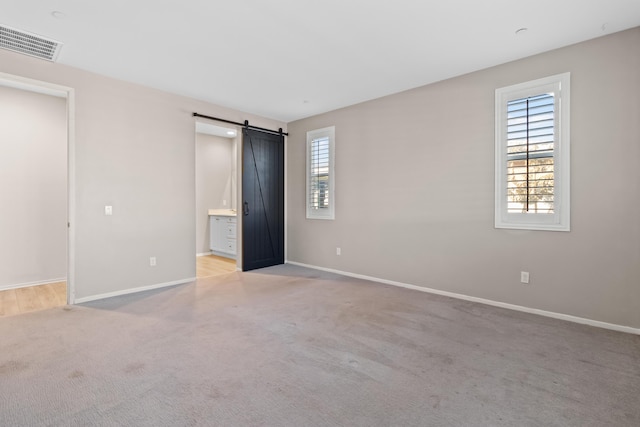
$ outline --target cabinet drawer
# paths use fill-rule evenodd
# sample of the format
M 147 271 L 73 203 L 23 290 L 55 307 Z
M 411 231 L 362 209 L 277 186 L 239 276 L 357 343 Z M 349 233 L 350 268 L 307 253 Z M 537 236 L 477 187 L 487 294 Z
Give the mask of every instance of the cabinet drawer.
M 226 217 L 226 222 L 230 224 L 236 224 L 236 222 L 237 218 L 235 217 Z
M 226 236 L 227 238 L 232 239 L 236 239 L 236 224 L 226 224 L 225 230 Z
M 226 245 L 226 252 L 236 255 L 236 242 L 235 238 L 233 239 L 228 239 Z

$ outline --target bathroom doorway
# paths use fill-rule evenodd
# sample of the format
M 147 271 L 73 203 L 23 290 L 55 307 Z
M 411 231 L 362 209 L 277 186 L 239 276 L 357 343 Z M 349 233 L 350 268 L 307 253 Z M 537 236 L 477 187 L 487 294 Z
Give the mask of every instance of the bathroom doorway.
M 231 273 L 237 270 L 239 263 L 237 239 L 238 235 L 237 211 L 238 189 L 237 183 L 238 175 L 238 132 L 235 128 L 217 126 L 209 123 L 196 121 L 195 157 L 196 192 L 196 277 L 201 278 Z

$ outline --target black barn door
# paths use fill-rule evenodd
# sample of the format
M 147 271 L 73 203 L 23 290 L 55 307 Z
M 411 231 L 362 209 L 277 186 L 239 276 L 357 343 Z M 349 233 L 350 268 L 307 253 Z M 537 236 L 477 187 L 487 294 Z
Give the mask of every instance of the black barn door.
M 284 136 L 244 128 L 243 133 L 243 161 L 242 182 L 243 218 L 242 235 L 243 271 L 251 270 L 284 263 Z

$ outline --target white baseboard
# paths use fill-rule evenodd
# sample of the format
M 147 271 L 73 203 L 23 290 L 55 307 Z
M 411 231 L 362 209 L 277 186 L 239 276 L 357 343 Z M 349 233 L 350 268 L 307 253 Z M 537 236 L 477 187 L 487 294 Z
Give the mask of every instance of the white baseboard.
M 184 284 L 196 281 L 196 277 L 169 282 L 146 286 L 107 293 L 87 297 L 79 298 L 75 299 L 74 304 L 78 304 L 119 296 L 135 293 L 162 288 Z
M 197 253 L 196 256 L 198 257 L 211 255 L 213 254 L 210 250 L 209 252 L 201 253 Z
M 498 307 L 553 318 L 596 327 L 632 334 L 640 335 L 640 329 L 631 327 L 593 320 L 570 315 L 527 307 L 460 294 L 389 280 L 322 267 L 295 262 L 286 260 L 285 263 L 318 270 L 385 284 L 454 298 Z
M 52 279 L 47 279 L 43 281 L 39 281 L 16 284 L 0 286 L 0 291 L 5 290 L 15 289 L 27 287 L 44 285 L 49 284 L 63 282 L 67 281 L 66 276 L 62 278 Z

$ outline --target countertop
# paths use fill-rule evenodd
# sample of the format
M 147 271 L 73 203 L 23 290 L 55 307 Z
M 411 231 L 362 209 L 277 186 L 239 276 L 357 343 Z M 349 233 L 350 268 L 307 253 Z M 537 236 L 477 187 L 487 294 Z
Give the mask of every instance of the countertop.
M 211 216 L 224 216 L 235 217 L 238 215 L 237 214 L 236 210 L 228 209 L 209 209 L 208 211 L 208 215 Z

